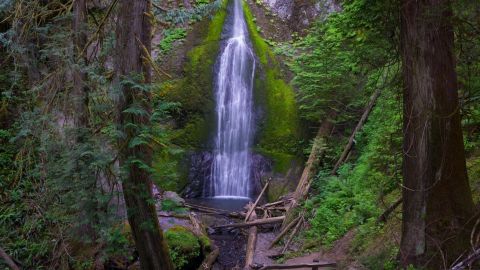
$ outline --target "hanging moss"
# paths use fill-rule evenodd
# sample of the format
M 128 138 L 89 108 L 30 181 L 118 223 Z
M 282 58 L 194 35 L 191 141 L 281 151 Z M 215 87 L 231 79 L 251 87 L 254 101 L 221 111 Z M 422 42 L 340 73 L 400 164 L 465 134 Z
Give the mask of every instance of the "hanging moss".
M 247 3 L 243 2 L 243 7 L 245 18 L 249 32 L 251 41 L 258 59 L 260 60 L 261 72 L 257 72 L 254 89 L 255 101 L 259 107 L 263 108 L 266 114 L 259 128 L 260 132 L 258 142 L 256 146 L 257 151 L 271 158 L 274 162 L 274 171 L 284 173 L 291 167 L 292 161 L 296 159 L 299 153 L 299 149 L 298 145 L 301 139 L 298 109 L 293 88 L 285 82 L 279 65 L 273 53 L 268 45 L 258 32 L 254 18 L 249 8 Z

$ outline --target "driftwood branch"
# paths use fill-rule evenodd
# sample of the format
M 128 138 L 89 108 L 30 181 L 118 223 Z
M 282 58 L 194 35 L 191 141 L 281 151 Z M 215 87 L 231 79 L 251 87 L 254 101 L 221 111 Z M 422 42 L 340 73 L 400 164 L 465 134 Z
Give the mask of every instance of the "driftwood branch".
M 284 220 L 285 216 L 278 216 L 280 217 L 275 217 L 262 219 L 243 223 L 237 223 L 221 225 L 213 227 L 214 228 L 218 228 L 237 227 L 247 227 L 261 225 L 267 224 L 280 223 Z
M 282 251 L 282 254 L 284 254 L 287 250 L 291 242 L 296 234 L 303 223 L 303 217 L 301 217 L 298 221 L 296 225 L 288 239 Z
M 269 179 L 258 196 L 255 202 L 251 208 L 249 209 L 245 218 L 245 221 L 248 221 L 250 216 L 255 210 L 256 207 L 262 196 L 266 190 L 269 184 L 270 180 L 271 179 Z
M 11 268 L 13 270 L 20 270 L 19 266 L 17 266 L 17 265 L 9 255 L 0 247 L 0 258 L 3 259 L 7 266 Z
M 245 265 L 245 269 L 250 269 L 250 266 L 253 262 L 256 246 L 257 236 L 257 232 L 258 230 L 256 226 L 250 226 L 249 231 L 246 250 Z M 250 217 L 249 221 L 255 221 L 257 217 L 255 211 L 253 211 Z M 250 205 L 250 209 L 254 209 L 255 205 Z
M 273 207 L 279 205 L 286 204 L 291 200 L 289 199 L 287 200 L 281 200 L 274 202 L 268 203 L 261 206 L 261 208 L 266 208 Z
M 198 270 L 210 270 L 215 262 L 220 252 L 218 247 L 214 245 L 212 250 L 203 261 Z
M 301 217 L 298 217 L 295 219 L 286 226 L 277 236 L 271 243 L 269 247 L 269 249 L 270 249 L 285 236 L 290 229 L 297 223 L 300 218 Z
M 340 157 L 336 163 L 331 173 L 333 175 L 337 173 L 337 171 L 346 159 L 350 152 L 352 148 L 354 143 L 354 139 L 358 131 L 360 131 L 368 117 L 373 107 L 381 92 L 381 90 L 377 89 L 371 97 L 370 100 L 361 117 L 350 137 L 348 142 L 343 151 Z
M 192 209 L 203 212 L 211 214 L 215 214 L 222 215 L 234 218 L 241 218 L 245 216 L 245 214 L 244 213 L 236 212 L 229 212 L 224 210 L 212 208 L 200 205 L 191 204 L 189 203 L 185 203 L 185 206 Z

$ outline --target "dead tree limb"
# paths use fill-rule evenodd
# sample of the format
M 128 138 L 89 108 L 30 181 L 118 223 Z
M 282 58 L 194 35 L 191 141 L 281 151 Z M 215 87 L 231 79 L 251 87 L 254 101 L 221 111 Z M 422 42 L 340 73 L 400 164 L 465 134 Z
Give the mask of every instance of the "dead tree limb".
M 289 230 L 297 223 L 300 218 L 301 217 L 298 217 L 295 219 L 286 226 L 278 235 L 271 243 L 269 247 L 270 250 L 276 243 L 282 239 L 284 235 L 286 235 Z
M 198 270 L 210 270 L 215 262 L 220 252 L 218 247 L 214 245 L 212 250 L 203 261 Z
M 13 270 L 20 270 L 19 266 L 17 266 L 17 265 L 9 255 L 0 247 L 0 258 L 2 258 L 7 265 L 9 267 Z
M 288 203 L 290 199 L 288 200 L 281 200 L 274 202 L 268 203 L 261 206 L 262 208 L 266 208 L 279 205 L 283 204 L 287 204 Z
M 308 193 L 313 177 L 316 173 L 317 168 L 319 163 L 320 163 L 320 159 L 323 155 L 325 150 L 325 140 L 327 136 L 329 136 L 334 126 L 333 120 L 337 113 L 332 110 L 327 117 L 322 123 L 320 127 L 314 140 L 310 154 L 297 187 L 293 196 L 293 199 L 298 202 L 300 200 L 304 199 Z
M 240 218 L 244 217 L 245 214 L 240 212 L 229 212 L 224 210 L 207 207 L 200 205 L 196 205 L 188 203 L 185 203 L 185 206 L 191 209 L 197 210 L 198 211 L 207 213 L 211 214 L 215 214 L 222 215 L 234 218 Z
M 346 159 L 350 152 L 352 148 L 354 143 L 354 139 L 357 132 L 361 130 L 371 111 L 373 107 L 381 92 L 381 89 L 377 89 L 371 97 L 370 100 L 361 117 L 350 137 L 347 144 L 344 149 L 340 157 L 336 163 L 332 171 L 331 172 L 332 175 L 335 175 L 340 166 L 341 166 Z
M 250 269 L 250 266 L 253 262 L 256 246 L 257 236 L 257 232 L 258 230 L 256 226 L 253 226 L 249 228 L 248 241 L 247 239 L 246 253 L 245 264 L 244 269 Z M 249 221 L 255 221 L 257 217 L 255 211 L 253 211 L 249 219 Z M 250 209 L 254 209 L 255 205 L 251 205 Z
M 381 214 L 377 220 L 377 224 L 378 223 L 386 222 L 389 215 L 402 203 L 403 199 L 404 198 L 401 198 L 396 201 Z
M 263 219 L 252 221 L 247 222 L 243 223 L 237 223 L 221 225 L 213 227 L 214 228 L 218 228 L 237 227 L 247 227 L 261 225 L 268 224 L 279 223 L 283 221 L 285 217 L 286 216 L 278 216 L 280 217 L 275 217 Z
M 301 226 L 303 222 L 303 217 L 301 217 L 298 221 L 296 225 L 288 239 L 282 251 L 282 255 L 283 254 L 287 251 L 288 247 L 296 234 Z
M 269 179 L 258 196 L 255 202 L 251 208 L 249 209 L 245 218 L 245 222 L 249 220 L 250 215 L 254 212 L 256 207 L 262 196 L 266 190 L 269 184 L 270 180 L 271 179 Z
M 293 218 L 292 212 L 293 213 L 292 209 L 296 208 L 299 202 L 306 198 L 308 194 L 313 179 L 317 172 L 317 168 L 323 155 L 325 151 L 325 141 L 332 131 L 334 126 L 333 120 L 336 116 L 338 112 L 331 110 L 327 117 L 320 126 L 315 139 L 314 140 L 310 154 L 296 189 L 286 210 L 287 211 L 286 218 L 282 226 L 283 229 Z
M 480 249 L 477 249 L 463 260 L 454 265 L 451 269 L 452 270 L 457 270 L 470 269 L 470 268 L 476 261 L 480 260 Z

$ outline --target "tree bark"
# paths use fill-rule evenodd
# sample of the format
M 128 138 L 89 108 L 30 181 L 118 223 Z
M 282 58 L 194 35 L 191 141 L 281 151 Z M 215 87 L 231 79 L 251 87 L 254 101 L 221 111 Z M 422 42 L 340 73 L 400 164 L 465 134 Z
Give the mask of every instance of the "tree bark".
M 415 1 L 403 0 L 401 7 L 401 48 L 404 78 L 404 115 L 403 210 L 402 237 L 399 257 L 401 264 L 405 267 L 411 264 L 431 269 L 444 269 L 468 247 L 468 227 L 467 223 L 474 213 L 473 203 L 466 171 L 464 147 L 460 119 L 453 47 L 454 37 L 451 21 L 452 17 L 451 4 L 449 0 L 423 0 Z
M 150 106 L 151 98 L 149 92 L 122 82 L 126 78 L 142 84 L 150 84 L 151 76 L 151 67 L 147 59 L 151 50 L 151 2 L 147 0 L 119 0 L 117 28 L 116 33 L 116 79 L 120 90 L 117 119 L 119 127 L 123 134 L 119 142 L 119 158 L 121 167 L 125 170 L 125 176 L 122 184 L 124 196 L 127 208 L 128 219 L 131 227 L 133 236 L 140 259 L 142 269 L 154 270 L 161 269 L 171 270 L 173 267 L 158 219 L 152 199 L 152 184 L 149 169 L 152 158 L 152 151 L 150 146 L 144 143 L 131 145 L 131 140 L 140 133 L 143 128 L 149 125 Z M 146 113 L 139 113 L 125 112 L 134 105 L 143 109 Z
M 73 5 L 73 23 L 72 27 L 73 31 L 74 58 L 75 66 L 73 69 L 73 94 L 74 124 L 77 129 L 85 129 L 88 125 L 88 87 L 86 86 L 87 74 L 82 69 L 82 65 L 86 65 L 87 61 L 87 51 L 85 47 L 87 43 L 87 8 L 85 0 L 74 0 Z M 80 139 L 83 137 L 79 134 Z

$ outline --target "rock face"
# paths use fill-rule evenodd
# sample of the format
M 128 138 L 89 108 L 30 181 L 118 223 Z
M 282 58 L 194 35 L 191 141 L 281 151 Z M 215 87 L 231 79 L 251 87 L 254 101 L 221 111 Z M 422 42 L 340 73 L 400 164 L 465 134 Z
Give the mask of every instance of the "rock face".
M 293 31 L 301 31 L 310 25 L 315 20 L 317 19 L 324 20 L 328 14 L 340 10 L 340 5 L 333 0 L 319 0 L 315 1 L 309 0 L 264 0 L 264 4 L 281 19 L 288 22 Z
M 211 152 L 207 151 L 202 151 L 204 152 L 195 153 L 191 155 L 189 178 L 189 184 L 183 194 L 184 198 L 211 197 L 211 172 L 214 158 Z M 251 186 L 252 188 L 251 192 L 252 196 L 259 193 L 262 187 L 261 180 L 270 175 L 272 170 L 272 166 L 271 161 L 259 154 L 252 154 L 251 159 Z

